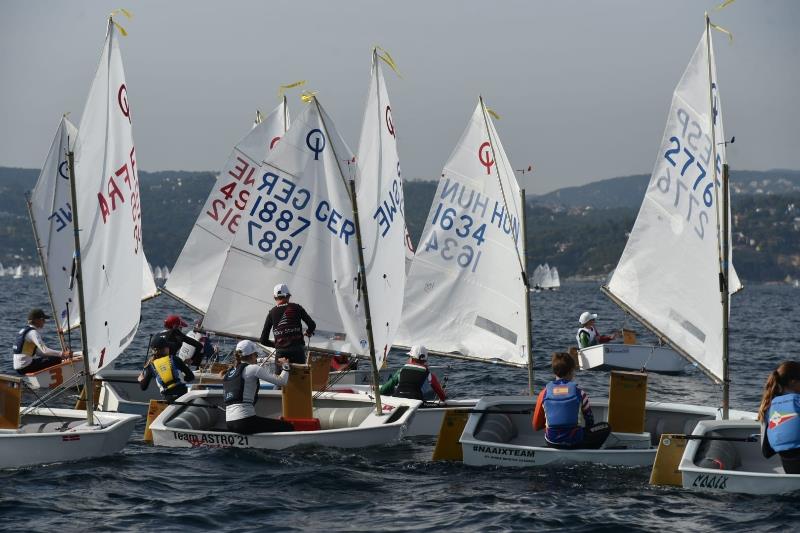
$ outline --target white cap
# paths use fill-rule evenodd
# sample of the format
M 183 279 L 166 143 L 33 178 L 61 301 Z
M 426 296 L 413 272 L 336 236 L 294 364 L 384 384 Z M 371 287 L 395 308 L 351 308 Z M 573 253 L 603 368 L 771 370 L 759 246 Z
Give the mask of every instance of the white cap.
M 597 314 L 590 313 L 588 312 L 584 312 L 580 315 L 579 320 L 579 324 L 584 325 L 587 323 L 591 320 L 593 320 L 597 318 Z
M 415 345 L 411 347 L 409 353 L 409 357 L 415 359 L 419 360 L 423 360 L 427 358 L 428 352 L 426 347 L 422 345 Z
M 279 297 L 285 297 L 290 296 L 289 289 L 287 285 L 282 283 L 283 284 L 278 284 L 274 286 L 273 293 L 274 297 L 278 298 Z
M 241 340 L 236 346 L 236 351 L 240 352 L 244 356 L 248 356 L 254 354 L 258 352 L 258 348 L 256 344 L 249 340 Z

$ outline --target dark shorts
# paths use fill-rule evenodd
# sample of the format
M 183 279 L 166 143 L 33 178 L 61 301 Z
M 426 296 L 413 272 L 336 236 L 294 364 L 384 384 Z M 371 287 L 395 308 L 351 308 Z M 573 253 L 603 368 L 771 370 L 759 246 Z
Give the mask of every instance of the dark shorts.
M 274 432 L 282 432 L 293 431 L 293 427 L 290 423 L 280 420 L 254 416 L 232 421 L 227 421 L 226 423 L 228 430 L 235 433 L 246 434 Z
M 547 443 L 548 447 L 563 449 L 599 449 L 608 437 L 611 431 L 611 429 L 608 423 L 603 422 L 584 429 L 583 441 L 573 444 L 559 444 Z
M 16 371 L 20 374 L 25 374 L 39 371 L 60 364 L 62 361 L 61 357 L 57 356 L 48 356 L 38 356 L 34 357 L 31 364 Z
M 294 347 L 282 348 L 277 348 L 275 354 L 276 354 L 275 367 L 275 373 L 278 374 L 280 370 L 280 366 L 277 362 L 278 358 L 284 357 L 288 359 L 291 364 L 306 364 L 306 351 L 305 346 L 292 346 Z

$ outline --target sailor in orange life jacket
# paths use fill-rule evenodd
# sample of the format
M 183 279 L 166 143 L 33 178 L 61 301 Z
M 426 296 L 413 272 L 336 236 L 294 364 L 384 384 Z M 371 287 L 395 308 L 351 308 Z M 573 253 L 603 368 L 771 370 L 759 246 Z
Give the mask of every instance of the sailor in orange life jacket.
M 152 339 L 150 348 L 151 354 L 145 367 L 140 374 L 138 378 L 141 390 L 146 390 L 154 377 L 164 398 L 170 404 L 188 391 L 186 383 L 180 379 L 179 372 L 183 374 L 186 381 L 193 381 L 194 375 L 188 366 L 179 356 L 171 354 L 169 341 L 165 337 L 157 336 Z
M 20 374 L 32 373 L 59 364 L 65 359 L 72 357 L 72 351 L 59 351 L 48 348 L 42 339 L 39 331 L 44 327 L 45 319 L 51 318 L 41 309 L 35 308 L 28 313 L 28 324 L 18 332 L 13 349 L 13 368 Z
M 765 385 L 758 417 L 761 422 L 761 432 L 762 454 L 767 458 L 779 453 L 785 474 L 800 474 L 800 362 L 794 361 L 784 361 L 770 375 Z
M 581 326 L 576 335 L 577 344 L 579 349 L 600 344 L 607 343 L 617 338 L 616 331 L 610 336 L 600 335 L 595 326 L 595 321 L 597 314 L 587 312 L 583 312 L 578 319 Z
M 426 382 L 430 384 L 440 401 L 446 401 L 446 396 L 436 376 L 428 369 L 427 358 L 427 348 L 421 345 L 415 345 L 410 349 L 408 362 L 380 387 L 380 394 L 390 394 L 397 397 L 408 398 L 423 400 L 424 396 L 422 389 Z
M 545 427 L 545 439 L 549 447 L 564 449 L 597 449 L 601 447 L 612 430 L 607 423 L 595 423 L 588 397 L 574 382 L 576 363 L 569 353 L 553 353 L 552 360 L 552 368 L 556 379 L 550 382 L 539 394 L 533 417 L 533 427 L 537 432 Z

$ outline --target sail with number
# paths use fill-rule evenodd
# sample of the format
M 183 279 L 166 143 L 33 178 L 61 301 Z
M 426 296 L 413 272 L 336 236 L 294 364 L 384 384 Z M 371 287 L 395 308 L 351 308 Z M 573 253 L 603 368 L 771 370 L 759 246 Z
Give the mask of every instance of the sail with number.
M 73 148 L 77 135 L 77 128 L 64 116 L 61 121 L 45 162 L 29 198 L 31 220 L 34 227 L 42 263 L 42 272 L 45 278 L 58 331 L 62 332 L 80 325 L 73 267 L 74 253 L 73 222 L 68 170 L 66 154 Z M 142 301 L 151 298 L 159 294 L 151 272 L 145 263 L 142 272 Z M 71 316 L 67 321 L 67 308 Z
M 357 192 L 367 284 L 370 300 L 371 317 L 377 364 L 380 368 L 392 343 L 400 321 L 406 273 L 405 262 L 407 248 L 402 177 L 396 143 L 396 129 L 377 50 L 373 50 L 372 61 L 372 72 L 358 151 L 358 169 Z
M 141 200 L 138 177 L 138 163 L 132 132 L 131 110 L 128 99 L 127 88 L 115 24 L 109 19 L 108 29 L 98 68 L 91 86 L 80 124 L 75 144 L 75 184 L 80 241 L 80 253 L 83 282 L 84 327 L 87 343 L 83 353 L 89 357 L 89 370 L 94 373 L 110 363 L 131 343 L 138 328 L 141 313 L 142 269 L 146 267 L 142 246 L 141 219 Z
M 665 130 L 652 175 L 639 213 L 617 267 L 604 291 L 617 303 L 636 317 L 685 357 L 698 365 L 714 380 L 722 380 L 723 367 L 722 354 L 723 328 L 719 281 L 721 253 L 721 187 L 722 165 L 726 161 L 720 97 L 710 33 L 707 27 L 674 93 Z M 732 293 L 742 287 L 732 267 L 728 292 Z
M 430 349 L 474 359 L 501 361 L 519 366 L 527 365 L 526 281 L 523 276 L 524 247 L 521 236 L 522 203 L 516 178 L 487 110 L 480 100 L 460 140 L 445 166 L 407 279 L 402 321 L 396 343 L 406 345 L 422 343 Z
M 206 312 L 234 235 L 240 227 L 244 209 L 253 186 L 259 177 L 263 162 L 276 146 L 289 127 L 289 116 L 286 100 L 284 97 L 280 104 L 266 117 L 248 132 L 246 136 L 236 144 L 215 183 L 169 276 L 164 291 L 201 313 Z
M 358 257 L 349 181 L 355 178 L 355 158 L 316 99 L 312 97 L 310 102 L 265 163 L 256 181 L 219 277 L 205 316 L 204 325 L 209 330 L 233 336 L 256 338 L 260 336 L 267 313 L 274 304 L 272 288 L 279 283 L 288 283 L 293 300 L 301 304 L 317 323 L 316 334 L 309 340 L 312 346 L 366 355 L 368 346 L 362 296 L 358 288 Z

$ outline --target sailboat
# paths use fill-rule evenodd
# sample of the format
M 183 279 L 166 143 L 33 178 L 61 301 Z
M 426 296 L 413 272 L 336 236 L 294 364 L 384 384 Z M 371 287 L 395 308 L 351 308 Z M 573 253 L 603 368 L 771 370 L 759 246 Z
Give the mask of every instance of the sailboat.
M 524 193 L 520 188 L 482 98 L 480 98 L 465 130 L 445 166 L 407 279 L 402 318 L 395 345 L 424 344 L 432 355 L 493 363 L 529 369 L 529 383 L 533 384 L 528 282 L 525 272 Z M 419 410 L 409 435 L 438 434 L 444 412 L 452 407 L 473 407 L 477 400 L 449 401 L 434 411 L 438 416 L 425 428 L 416 428 L 417 420 L 432 416 L 429 410 Z
M 694 85 L 686 88 L 697 99 L 705 95 L 706 112 L 698 118 L 693 112 L 691 100 L 685 108 L 691 119 L 706 126 L 711 135 L 712 147 L 716 149 L 716 158 L 721 165 L 720 180 L 714 188 L 714 201 L 721 200 L 715 217 L 717 230 L 709 233 L 715 249 L 708 251 L 706 270 L 693 272 L 698 280 L 707 279 L 709 285 L 714 285 L 714 274 L 720 279 L 718 298 L 707 303 L 708 320 L 714 320 L 706 332 L 712 340 L 714 351 L 710 353 L 693 351 L 698 365 L 714 378 L 723 383 L 723 420 L 705 421 L 697 425 L 692 432 L 693 439 L 688 441 L 678 466 L 684 488 L 704 491 L 758 494 L 782 494 L 800 491 L 800 475 L 786 474 L 777 455 L 768 459 L 762 456 L 759 440 L 750 437 L 761 432 L 760 422 L 753 420 L 735 420 L 727 415 L 729 398 L 729 365 L 728 350 L 730 290 L 724 290 L 728 285 L 733 289 L 738 288 L 731 262 L 729 176 L 722 125 L 721 108 L 711 34 L 712 24 L 706 14 L 706 29 L 690 66 L 695 73 Z M 726 462 L 716 460 L 715 453 L 724 453 L 731 459 Z M 731 439 L 716 441 L 716 451 L 704 439 Z M 708 113 L 709 100 L 713 113 Z M 709 266 L 716 266 L 715 273 Z
M 289 114 L 285 96 L 277 107 L 254 127 L 234 146 L 213 187 L 171 272 L 165 267 L 155 266 L 155 278 L 161 280 L 167 280 L 162 289 L 164 293 L 203 315 L 206 311 L 233 238 L 239 227 L 248 198 L 260 174 L 263 162 L 271 151 L 275 149 L 289 127 Z M 139 370 L 121 369 L 111 369 L 103 372 L 107 380 L 101 384 L 100 403 L 104 410 L 147 414 L 150 399 L 162 399 L 154 380 L 146 391 L 142 391 L 136 379 Z
M 657 444 L 662 434 L 690 432 L 720 418 L 753 421 L 756 413 L 729 409 L 727 394 L 727 306 L 729 291 L 739 286 L 733 270 L 725 289 L 720 295 L 720 274 L 728 281 L 727 267 L 730 263 L 730 251 L 721 249 L 719 235 L 728 235 L 727 213 L 718 203 L 727 200 L 727 192 L 717 193 L 717 170 L 721 173 L 725 155 L 716 139 L 724 139 L 716 83 L 709 84 L 709 70 L 713 68 L 713 55 L 709 61 L 710 39 L 708 27 L 676 90 L 656 164 L 639 213 L 619 265 L 604 292 L 701 369 L 715 381 L 725 383 L 722 408 L 646 401 L 643 433 L 613 433 L 602 449 L 561 450 L 547 447 L 542 432 L 533 431 L 529 417 L 536 402 L 531 398 L 482 399 L 476 408 L 483 413 L 471 415 L 461 437 L 464 461 L 473 465 L 494 465 L 529 467 L 555 463 L 589 462 L 612 465 L 645 466 L 654 464 Z M 608 401 L 592 399 L 592 407 L 597 421 L 608 420 Z M 490 408 L 506 413 L 484 413 Z
M 116 453 L 125 446 L 139 417 L 135 415 L 95 412 L 92 376 L 109 364 L 129 345 L 137 330 L 140 316 L 142 257 L 139 194 L 136 154 L 133 141 L 125 79 L 115 23 L 110 16 L 99 65 L 88 96 L 74 150 L 67 157 L 74 223 L 79 230 L 74 232 L 76 255 L 76 278 L 82 342 L 84 349 L 84 386 L 87 396 L 87 410 L 80 410 L 37 407 L 26 408 L 7 430 L 0 431 L 0 469 L 97 457 Z M 5 380 L 12 392 L 19 389 L 18 377 Z
M 272 304 L 272 288 L 279 283 L 288 283 L 294 299 L 313 312 L 318 328 L 310 344 L 370 356 L 373 372 L 377 373 L 377 351 L 371 329 L 368 284 L 358 272 L 365 272 L 364 249 L 357 203 L 355 178 L 358 174 L 354 157 L 315 96 L 311 95 L 307 107 L 266 162 L 242 214 L 241 229 L 234 235 L 204 316 L 204 325 L 211 330 L 242 338 L 259 338 L 265 317 Z M 373 396 L 334 392 L 319 392 L 312 398 L 314 418 L 319 419 L 321 430 L 244 436 L 228 432 L 221 414 L 207 405 L 223 406 L 222 390 L 190 391 L 180 399 L 184 405 L 169 407 L 150 424 L 155 444 L 176 447 L 214 445 L 276 449 L 302 444 L 341 447 L 359 447 L 398 441 L 420 402 L 411 399 L 381 398 L 376 388 Z M 280 406 L 280 391 L 261 391 L 256 409 L 260 416 L 276 416 Z M 189 411 L 207 413 L 201 417 L 183 415 Z
M 73 150 L 78 130 L 64 115 L 60 122 L 49 152 L 33 190 L 26 198 L 26 202 L 41 266 L 35 268 L 43 273 L 62 351 L 67 349 L 66 331 L 80 326 L 74 282 L 74 266 L 73 212 L 66 154 Z M 83 367 L 82 359 L 79 355 L 70 360 L 24 376 L 25 381 L 31 389 L 53 388 L 73 378 Z M 159 295 L 146 260 L 142 272 L 142 301 Z
M 21 279 L 23 276 L 23 270 L 22 265 L 18 265 L 15 269 L 13 275 L 13 279 Z

